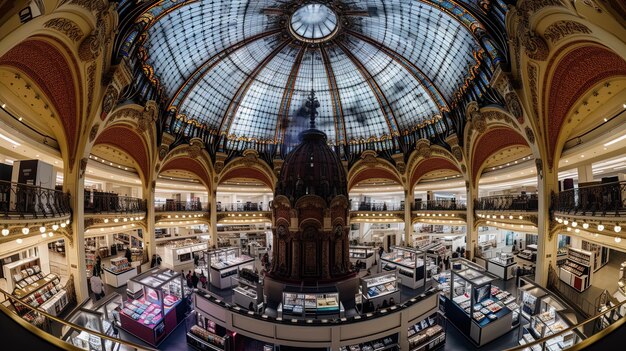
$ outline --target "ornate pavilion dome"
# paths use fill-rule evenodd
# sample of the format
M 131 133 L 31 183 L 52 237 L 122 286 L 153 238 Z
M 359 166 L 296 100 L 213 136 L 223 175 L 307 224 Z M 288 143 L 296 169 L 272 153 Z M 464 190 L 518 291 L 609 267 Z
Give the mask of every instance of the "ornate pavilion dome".
M 135 50 L 142 63 L 144 71 L 168 103 L 166 107 L 180 121 L 199 126 L 212 135 L 261 144 L 298 144 L 298 134 L 308 127 L 305 107 L 311 79 L 321 104 L 317 127 L 327 135 L 329 145 L 347 145 L 386 140 L 418 131 L 425 137 L 451 130 L 455 122 L 445 121 L 447 114 L 470 89 L 476 97 L 489 85 L 489 76 L 498 55 L 484 25 L 474 14 L 481 11 L 472 0 L 447 1 L 431 0 L 303 1 L 299 0 L 229 1 L 191 1 L 173 0 L 157 2 L 146 9 L 137 21 L 137 27 L 127 38 L 129 52 Z

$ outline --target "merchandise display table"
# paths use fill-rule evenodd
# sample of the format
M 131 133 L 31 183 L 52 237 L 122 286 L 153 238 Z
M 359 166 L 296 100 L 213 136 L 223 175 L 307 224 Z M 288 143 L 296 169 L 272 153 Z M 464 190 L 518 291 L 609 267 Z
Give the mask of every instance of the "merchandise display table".
M 499 252 L 496 258 L 492 258 L 487 261 L 487 270 L 502 279 L 505 280 L 511 279 L 515 276 L 515 272 L 517 265 L 514 260 L 514 256 L 510 253 L 505 253 Z
M 253 268 L 255 259 L 249 256 L 240 254 L 239 248 L 227 248 L 223 249 L 213 250 L 205 252 L 205 260 L 210 266 L 209 272 L 210 284 L 220 289 L 230 288 L 237 283 L 230 278 L 232 277 L 236 278 L 239 271 L 243 268 Z
M 114 287 L 119 287 L 127 284 L 128 280 L 136 276 L 137 274 L 137 267 L 130 267 L 120 272 L 113 271 L 107 268 L 103 268 L 104 274 L 104 279 L 105 283 Z

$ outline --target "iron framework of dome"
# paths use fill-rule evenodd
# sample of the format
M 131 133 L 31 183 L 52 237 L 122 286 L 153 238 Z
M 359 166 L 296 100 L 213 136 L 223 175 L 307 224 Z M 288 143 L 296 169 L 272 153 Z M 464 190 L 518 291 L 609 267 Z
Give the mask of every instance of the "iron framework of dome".
M 418 132 L 427 137 L 454 128 L 455 122 L 446 118 L 464 96 L 480 97 L 489 86 L 489 80 L 495 64 L 500 60 L 499 51 L 482 20 L 480 4 L 491 2 L 486 0 L 418 0 L 322 1 L 170 1 L 156 1 L 137 18 L 135 29 L 127 35 L 122 50 L 139 59 L 144 73 L 158 90 L 173 121 L 184 128 L 189 124 L 221 139 L 240 140 L 259 144 L 296 145 L 298 134 L 307 128 L 308 121 L 304 106 L 309 90 L 314 88 L 321 103 L 317 127 L 327 135 L 329 144 L 349 145 L 388 140 Z M 507 7 L 499 0 L 500 8 Z

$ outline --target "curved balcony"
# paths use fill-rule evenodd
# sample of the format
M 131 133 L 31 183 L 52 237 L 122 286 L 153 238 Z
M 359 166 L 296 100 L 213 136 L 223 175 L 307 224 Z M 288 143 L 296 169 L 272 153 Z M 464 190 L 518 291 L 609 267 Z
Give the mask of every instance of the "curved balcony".
M 553 196 L 553 207 L 555 211 L 564 214 L 583 216 L 610 216 L 621 217 L 626 215 L 626 181 L 622 181 L 576 188 L 563 191 Z
M 0 181 L 0 212 L 5 220 L 16 219 L 25 219 L 56 218 L 69 216 L 71 212 L 70 203 L 70 195 L 59 190 L 44 188 L 37 186 L 4 181 Z
M 119 195 L 114 193 L 91 191 L 85 190 L 84 210 L 86 214 L 117 213 L 145 213 L 147 208 L 147 203 L 144 199 Z
M 535 194 L 529 195 L 522 194 L 520 195 L 500 195 L 481 197 L 476 200 L 475 207 L 475 211 L 511 211 L 534 212 L 538 211 L 538 198 Z
M 466 201 L 462 201 L 453 199 L 449 199 L 443 200 L 438 200 L 418 201 L 412 205 L 413 211 L 464 211 L 467 209 L 466 205 Z
M 351 202 L 351 211 L 365 211 L 376 212 L 397 211 L 404 211 L 404 203 L 397 203 L 375 202 Z
M 217 202 L 216 206 L 217 212 L 261 212 L 270 211 L 269 204 L 251 202 L 241 203 L 227 203 Z
M 156 213 L 163 212 L 205 212 L 209 210 L 208 204 L 197 201 L 179 201 L 168 200 L 164 201 L 154 201 L 154 208 Z

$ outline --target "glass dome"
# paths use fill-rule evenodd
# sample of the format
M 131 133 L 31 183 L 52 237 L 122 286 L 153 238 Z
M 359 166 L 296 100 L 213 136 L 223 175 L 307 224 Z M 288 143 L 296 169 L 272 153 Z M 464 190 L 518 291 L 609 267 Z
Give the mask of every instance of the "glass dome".
M 437 0 L 408 1 L 404 0 L 329 1 L 309 3 L 293 0 L 237 0 L 227 2 L 200 0 L 194 1 L 158 2 L 137 19 L 142 26 L 139 52 L 143 68 L 168 102 L 167 107 L 181 121 L 200 126 L 210 134 L 232 140 L 263 144 L 297 144 L 299 133 L 308 127 L 308 118 L 303 112 L 308 94 L 314 89 L 320 103 L 317 127 L 327 135 L 329 144 L 350 145 L 388 140 L 422 130 L 431 135 L 442 130 L 443 120 L 468 88 L 470 81 L 483 78 L 477 69 L 484 61 L 491 67 L 491 52 L 484 47 L 485 28 L 462 3 Z
M 296 10 L 291 17 L 290 22 L 292 32 L 298 37 L 304 40 L 320 41 L 329 38 L 338 28 L 337 21 L 337 17 L 333 10 L 326 6 L 321 4 L 307 4 Z

